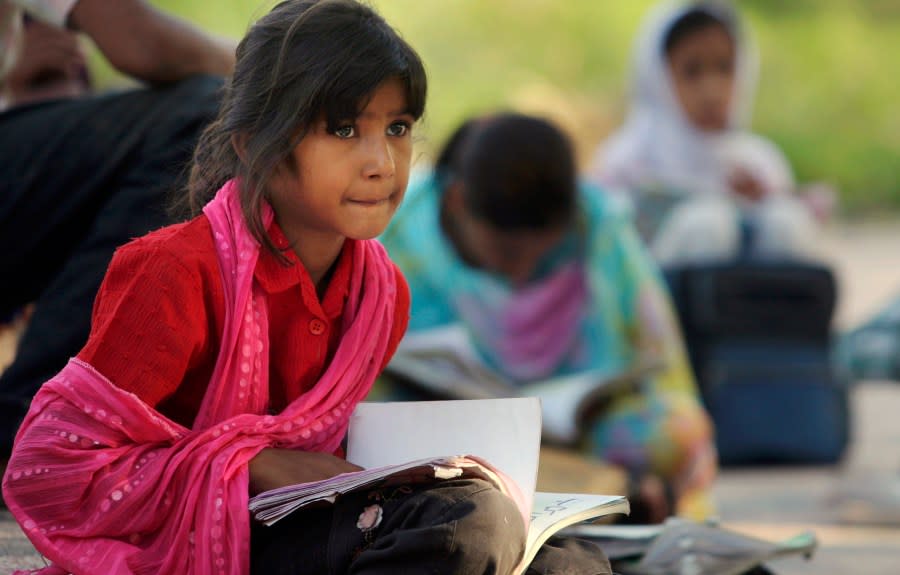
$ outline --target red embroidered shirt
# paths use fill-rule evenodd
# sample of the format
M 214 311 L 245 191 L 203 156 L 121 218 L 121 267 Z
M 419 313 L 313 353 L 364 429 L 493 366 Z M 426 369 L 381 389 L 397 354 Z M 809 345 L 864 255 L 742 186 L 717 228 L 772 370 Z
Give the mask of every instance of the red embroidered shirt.
M 203 215 L 186 223 L 169 226 L 138 239 L 117 250 L 94 303 L 91 336 L 78 356 L 120 387 L 131 392 L 173 420 L 189 428 L 199 408 L 216 361 L 225 314 L 224 298 L 209 220 Z M 331 361 L 340 340 L 341 318 L 348 292 L 352 265 L 351 240 L 346 241 L 321 302 L 310 277 L 291 249 L 282 251 L 292 262 L 287 268 L 267 249 L 261 249 L 254 276 L 267 295 L 270 350 L 269 387 L 270 409 L 277 412 L 316 383 Z M 410 299 L 408 286 L 396 266 L 397 286 L 396 311 L 385 362 L 392 356 L 408 324 Z M 287 249 L 288 242 L 275 222 L 268 231 L 276 246 Z

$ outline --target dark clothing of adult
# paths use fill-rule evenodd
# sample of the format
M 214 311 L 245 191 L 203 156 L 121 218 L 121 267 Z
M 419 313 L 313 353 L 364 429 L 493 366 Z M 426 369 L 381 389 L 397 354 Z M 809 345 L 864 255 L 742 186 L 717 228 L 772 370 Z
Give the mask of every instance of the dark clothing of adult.
M 199 133 L 217 115 L 221 78 L 199 75 L 165 87 L 139 88 L 80 98 L 52 101 L 14 108 L 0 114 L 0 271 L 0 321 L 10 318 L 26 304 L 35 303 L 34 312 L 21 339 L 14 362 L 0 375 L 0 457 L 8 455 L 16 431 L 40 385 L 57 373 L 84 344 L 89 333 L 93 300 L 115 249 L 130 240 L 172 222 L 166 210 L 171 193 L 184 185 L 189 162 Z

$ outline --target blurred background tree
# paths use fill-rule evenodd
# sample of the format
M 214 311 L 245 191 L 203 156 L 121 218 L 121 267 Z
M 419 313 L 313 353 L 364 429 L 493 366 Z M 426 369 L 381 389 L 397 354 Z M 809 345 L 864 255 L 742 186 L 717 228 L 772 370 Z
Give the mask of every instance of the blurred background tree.
M 420 133 L 420 148 L 426 161 L 449 132 L 469 114 L 508 107 L 550 116 L 567 128 L 577 142 L 580 160 L 587 163 L 597 143 L 619 124 L 624 112 L 632 42 L 642 18 L 656 0 L 605 1 L 576 0 L 370 0 L 372 4 L 408 39 L 424 58 L 431 80 L 428 111 Z M 761 70 L 753 123 L 754 129 L 776 141 L 788 156 L 800 182 L 824 181 L 837 186 L 844 215 L 865 216 L 900 213 L 900 0 L 738 0 L 738 4 L 751 26 L 761 56 Z M 199 25 L 222 34 L 239 37 L 250 22 L 274 5 L 269 0 L 151 0 L 155 5 L 187 17 Z M 95 71 L 101 88 L 124 82 L 95 57 Z

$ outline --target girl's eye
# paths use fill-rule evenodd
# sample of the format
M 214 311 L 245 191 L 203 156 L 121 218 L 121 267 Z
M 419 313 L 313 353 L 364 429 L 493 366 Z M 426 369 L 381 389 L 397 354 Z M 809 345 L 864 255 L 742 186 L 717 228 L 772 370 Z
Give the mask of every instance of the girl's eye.
M 389 126 L 387 131 L 388 135 L 392 136 L 399 137 L 405 136 L 408 132 L 410 128 L 409 124 L 406 122 L 395 122 Z
M 333 134 L 338 137 L 344 139 L 351 138 L 355 136 L 355 128 L 351 125 L 343 125 L 345 126 L 340 126 L 333 130 Z

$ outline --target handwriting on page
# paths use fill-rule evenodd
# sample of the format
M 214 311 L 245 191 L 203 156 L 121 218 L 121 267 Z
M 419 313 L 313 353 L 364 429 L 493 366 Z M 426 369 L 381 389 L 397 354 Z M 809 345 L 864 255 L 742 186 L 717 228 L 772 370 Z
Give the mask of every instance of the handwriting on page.
M 563 498 L 561 499 L 554 499 L 553 501 L 538 508 L 537 507 L 532 510 L 531 517 L 533 523 L 538 517 L 551 517 L 557 514 L 564 513 L 574 504 L 578 502 L 578 499 L 574 498 Z

